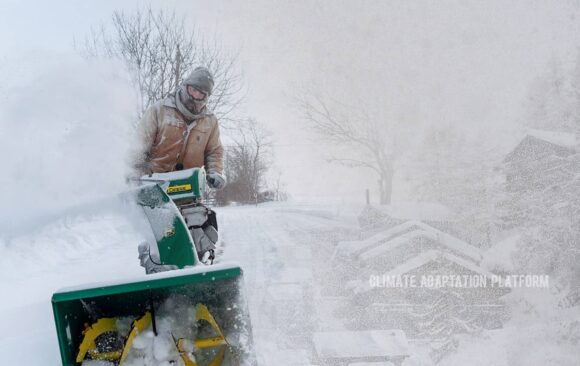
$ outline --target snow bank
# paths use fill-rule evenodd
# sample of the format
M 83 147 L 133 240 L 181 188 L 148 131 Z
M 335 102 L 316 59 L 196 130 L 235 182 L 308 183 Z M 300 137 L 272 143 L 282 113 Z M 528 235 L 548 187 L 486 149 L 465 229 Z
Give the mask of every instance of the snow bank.
M 522 288 L 514 290 L 504 298 L 512 310 L 512 318 L 505 324 L 503 329 L 486 331 L 476 335 L 461 335 L 456 338 L 459 343 L 458 350 L 438 364 L 442 366 L 479 365 L 533 365 L 543 366 L 547 365 L 570 366 L 577 365 L 580 358 L 580 306 L 565 308 L 558 305 L 558 296 L 547 289 L 529 289 Z
M 136 99 L 127 78 L 118 64 L 90 63 L 70 57 L 63 58 L 58 65 L 53 62 L 25 78 L 25 82 L 5 93 L 0 100 L 0 153 L 3 163 L 0 179 L 0 200 L 2 207 L 0 214 L 0 226 L 6 234 L 5 228 L 20 224 L 32 217 L 40 217 L 73 206 L 107 196 L 124 188 L 128 164 L 129 149 L 134 145 L 132 124 L 136 117 Z

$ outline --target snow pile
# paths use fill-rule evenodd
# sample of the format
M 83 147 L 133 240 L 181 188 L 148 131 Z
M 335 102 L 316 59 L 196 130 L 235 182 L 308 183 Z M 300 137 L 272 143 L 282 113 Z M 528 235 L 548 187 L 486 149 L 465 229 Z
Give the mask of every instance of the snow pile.
M 10 93 L 0 98 L 0 154 L 3 158 L 2 174 L 0 178 L 0 200 L 3 209 L 0 215 L 0 225 L 7 227 L 21 222 L 24 218 L 39 217 L 76 205 L 109 195 L 124 188 L 131 145 L 134 146 L 132 125 L 136 118 L 135 99 L 132 88 L 118 65 L 110 64 L 91 64 L 69 58 L 57 66 L 45 67 L 23 84 L 11 89 Z
M 110 199 L 91 206 L 83 207 L 82 214 L 69 211 L 68 215 L 39 227 L 29 228 L 28 233 L 7 238 L 0 237 L 0 248 L 4 249 L 0 261 L 0 275 L 4 280 L 0 287 L 3 293 L 18 293 L 18 296 L 0 304 L 0 310 L 14 308 L 48 300 L 53 293 L 62 287 L 73 286 L 96 281 L 110 281 L 144 275 L 144 270 L 139 265 L 137 248 L 140 243 L 150 239 L 143 218 L 138 217 L 139 208 L 116 199 Z M 8 318 L 0 316 L 0 323 Z
M 505 297 L 512 310 L 513 317 L 502 329 L 486 331 L 476 335 L 458 335 L 459 347 L 457 351 L 445 359 L 439 364 L 443 366 L 477 365 L 567 365 L 577 365 L 580 358 L 580 306 L 565 308 L 558 305 L 558 296 L 545 289 L 515 289 Z
M 83 207 L 79 212 L 68 211 L 66 216 L 59 218 L 38 227 L 29 227 L 26 232 L 10 232 L 11 236 L 0 237 L 0 277 L 3 281 L 0 285 L 1 293 L 9 295 L 8 300 L 0 303 L 0 324 L 11 331 L 0 335 L 0 351 L 3 365 L 61 365 L 58 344 L 50 301 L 51 295 L 61 287 L 70 287 L 97 281 L 117 281 L 144 275 L 144 269 L 139 265 L 137 247 L 146 237 L 142 228 L 133 219 L 133 208 L 118 200 L 112 199 Z
M 562 295 L 555 286 L 548 290 L 538 289 L 516 289 L 506 298 L 512 309 L 513 318 L 506 324 L 506 331 L 509 335 L 509 342 L 506 347 L 508 351 L 508 358 L 509 364 L 534 365 L 577 365 L 580 358 L 580 305 L 568 307 L 561 305 L 561 299 Z

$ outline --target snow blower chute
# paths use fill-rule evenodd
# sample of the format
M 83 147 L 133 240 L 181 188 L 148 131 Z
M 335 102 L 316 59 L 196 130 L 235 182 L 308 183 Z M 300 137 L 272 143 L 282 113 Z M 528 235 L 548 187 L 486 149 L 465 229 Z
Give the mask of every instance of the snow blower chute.
M 188 366 L 255 365 L 249 317 L 242 291 L 242 269 L 234 265 L 212 265 L 217 232 L 215 213 L 201 203 L 205 185 L 205 170 L 196 168 L 171 173 L 155 174 L 141 180 L 147 183 L 127 195 L 141 207 L 155 239 L 138 247 L 140 259 L 148 275 L 137 279 L 118 283 L 99 284 L 61 290 L 53 295 L 52 303 L 61 356 L 63 365 L 183 365 Z

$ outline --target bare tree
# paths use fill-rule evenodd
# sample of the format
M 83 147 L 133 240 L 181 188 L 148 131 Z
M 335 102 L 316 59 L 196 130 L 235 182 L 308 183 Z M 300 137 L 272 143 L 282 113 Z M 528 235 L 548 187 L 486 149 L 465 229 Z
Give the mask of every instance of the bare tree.
M 276 201 L 286 201 L 288 198 L 288 196 L 284 189 L 285 185 L 282 181 L 282 176 L 281 172 L 277 172 L 276 177 L 276 178 L 273 183 L 272 187 L 273 199 Z
M 315 96 L 310 96 L 299 101 L 299 107 L 308 123 L 319 136 L 331 143 L 352 148 L 347 155 L 334 156 L 328 160 L 352 167 L 362 167 L 370 169 L 377 174 L 381 204 L 389 204 L 391 200 L 395 157 L 393 145 L 389 144 L 385 127 L 386 122 L 373 117 L 365 110 L 361 108 L 353 108 L 351 113 L 341 113 L 335 109 L 331 109 L 331 102 Z M 340 103 L 332 103 L 337 106 Z
M 228 184 L 225 189 L 219 192 L 216 196 L 218 202 L 223 204 L 231 201 L 235 201 L 245 203 L 257 203 L 262 189 L 265 183 L 265 176 L 271 164 L 270 160 L 272 143 L 271 142 L 270 134 L 254 120 L 249 120 L 244 123 L 239 125 L 236 135 L 231 144 L 226 145 L 226 151 L 225 172 L 228 179 Z
M 121 60 L 129 68 L 140 97 L 139 111 L 142 113 L 148 106 L 174 92 L 182 80 L 186 76 L 198 65 L 206 66 L 214 75 L 215 83 L 214 92 L 207 103 L 222 123 L 236 119 L 234 112 L 243 99 L 241 75 L 236 69 L 237 56 L 227 53 L 215 37 L 211 39 L 200 35 L 186 24 L 184 17 L 177 16 L 175 12 L 167 13 L 161 10 L 155 11 L 150 8 L 130 13 L 119 11 L 113 13 L 110 25 L 102 25 L 89 33 L 79 48 L 85 57 L 104 57 Z

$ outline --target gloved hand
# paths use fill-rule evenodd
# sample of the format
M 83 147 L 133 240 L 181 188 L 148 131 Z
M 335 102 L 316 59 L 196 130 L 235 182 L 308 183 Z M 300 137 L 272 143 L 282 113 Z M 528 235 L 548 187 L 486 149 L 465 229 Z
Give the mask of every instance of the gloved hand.
M 206 177 L 208 184 L 210 187 L 218 190 L 224 188 L 226 184 L 226 181 L 224 176 L 216 172 L 209 172 Z

